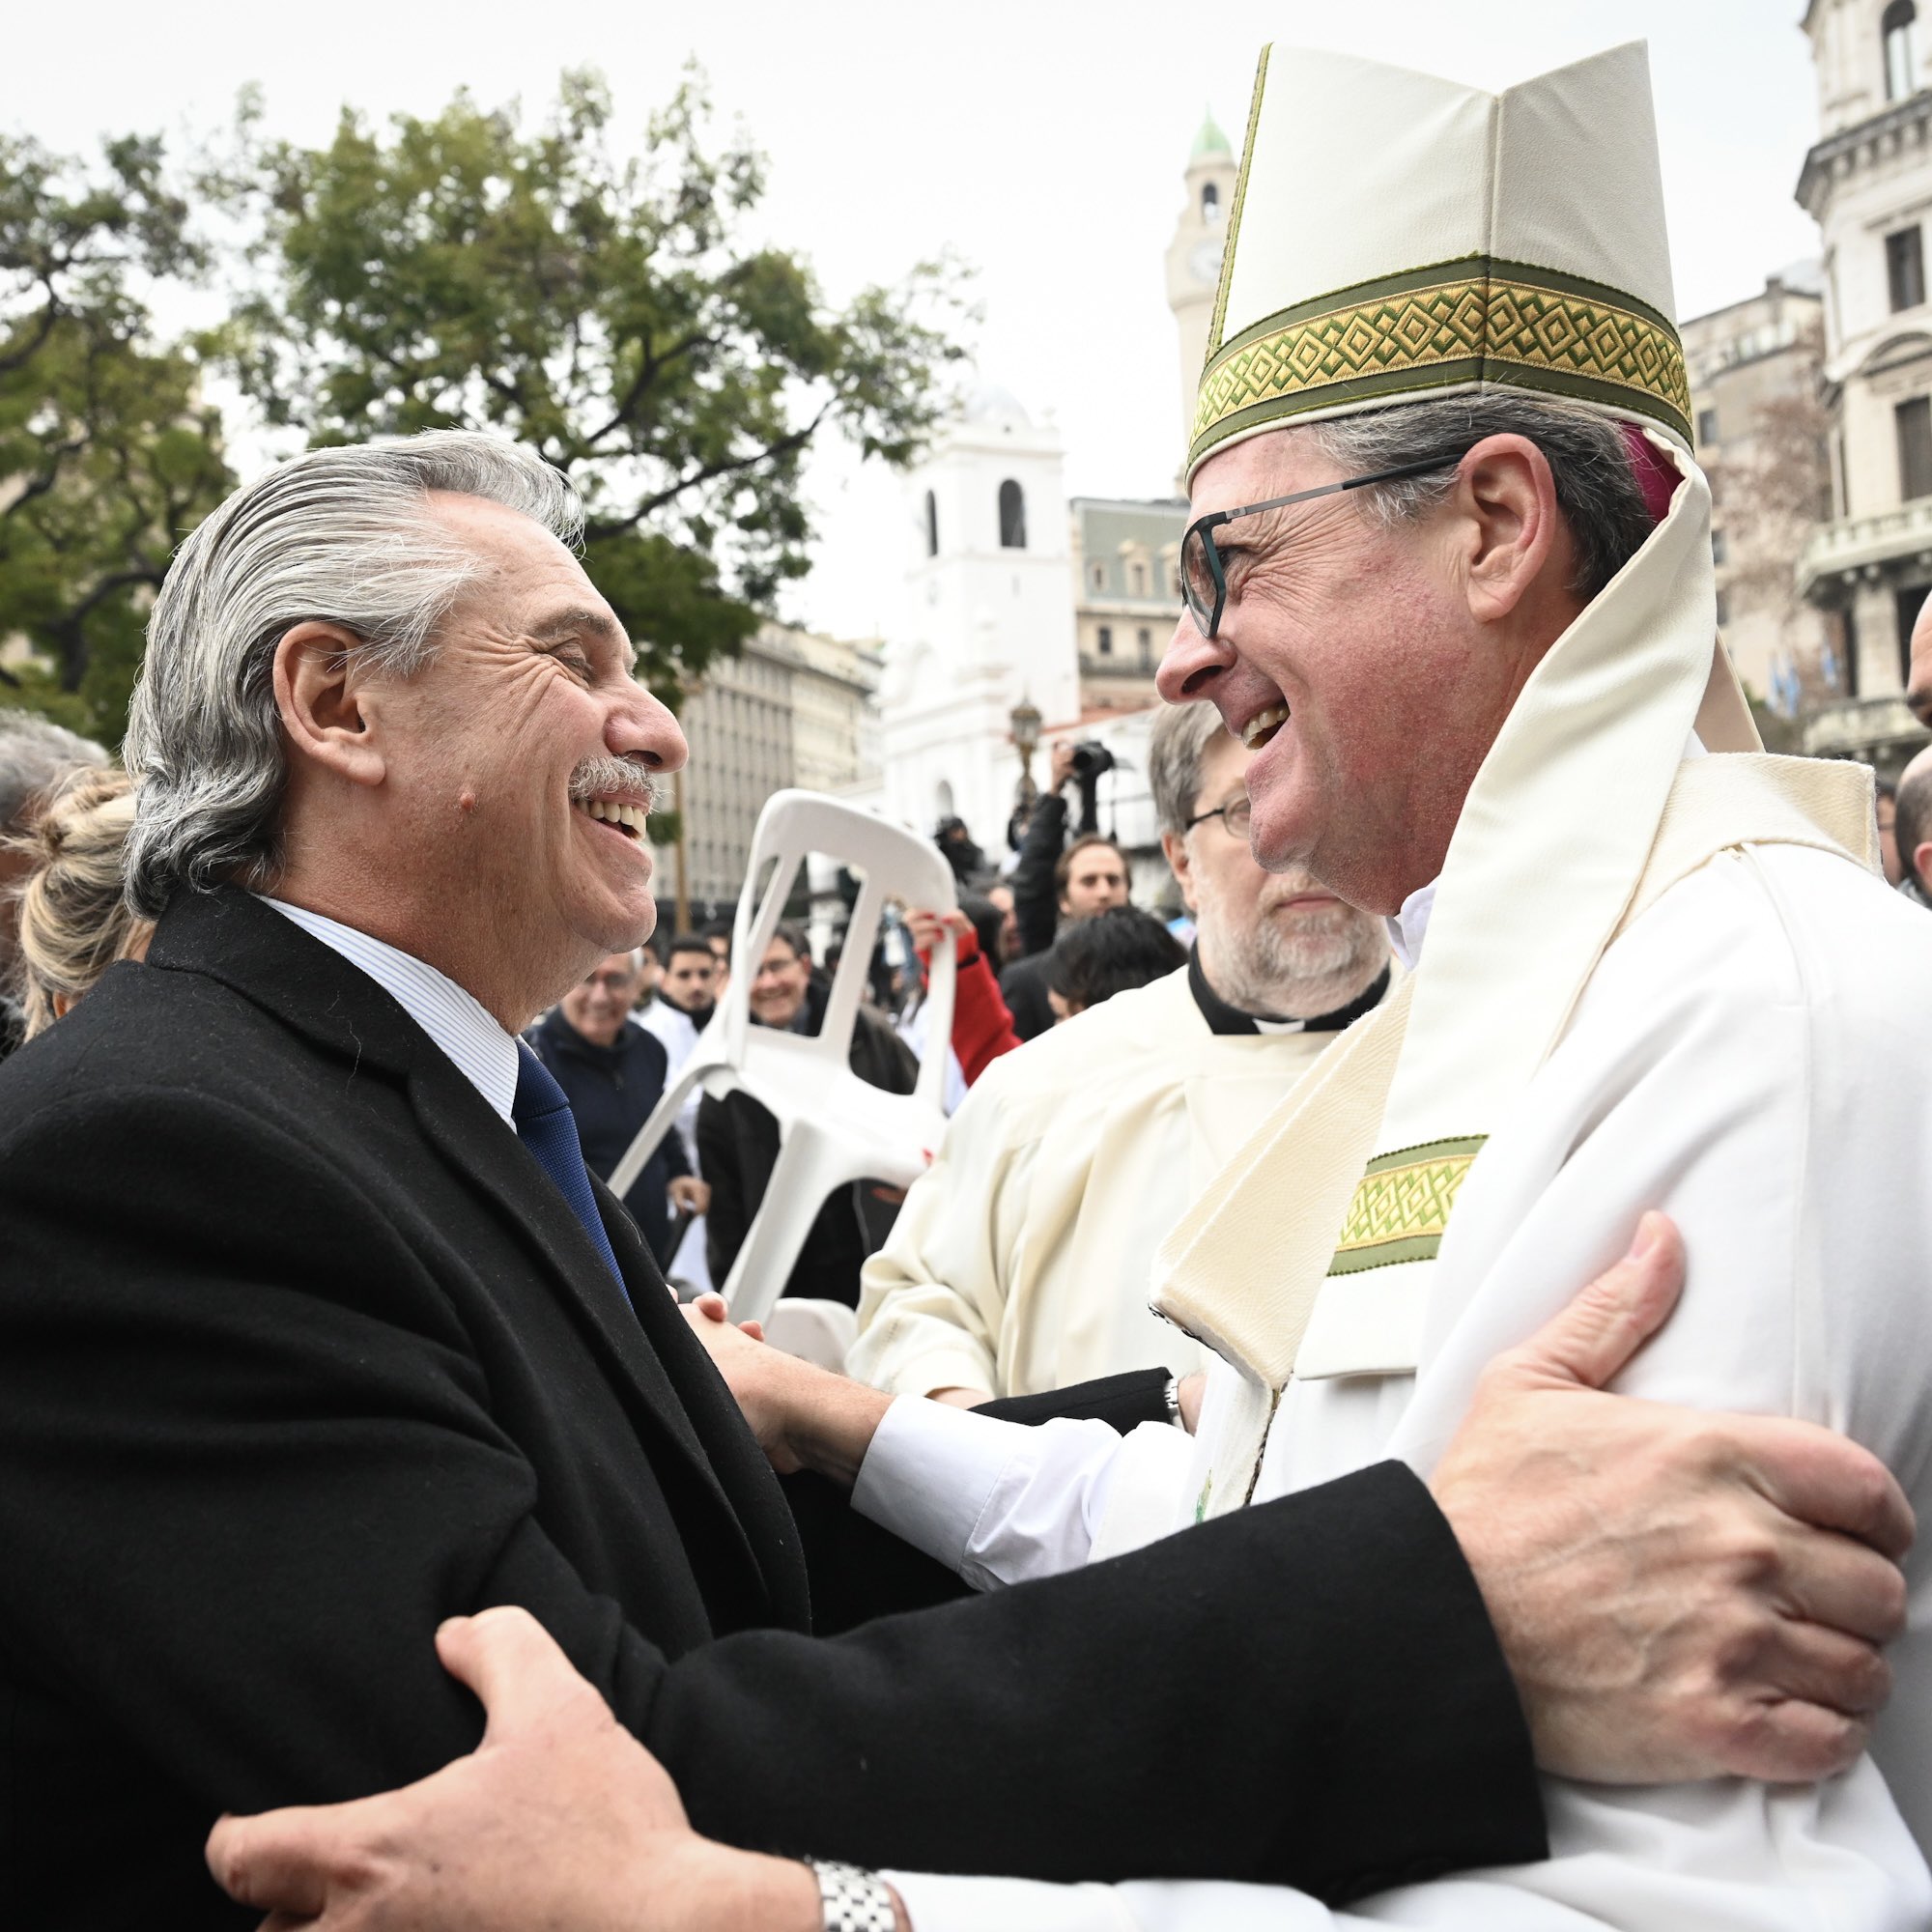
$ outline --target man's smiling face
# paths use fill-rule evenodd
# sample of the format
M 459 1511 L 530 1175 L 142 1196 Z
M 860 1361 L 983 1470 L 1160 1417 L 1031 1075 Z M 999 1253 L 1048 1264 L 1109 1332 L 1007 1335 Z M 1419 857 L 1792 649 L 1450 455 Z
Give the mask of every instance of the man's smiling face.
M 687 752 L 676 722 L 632 676 L 634 652 L 617 620 L 570 552 L 532 521 L 492 501 L 448 496 L 433 498 L 434 516 L 488 561 L 438 627 L 436 653 L 424 669 L 392 684 L 384 706 L 391 752 L 388 781 L 414 832 L 414 869 L 467 946 L 511 948 L 555 997 L 604 956 L 641 944 L 655 924 L 651 856 L 644 830 L 653 775 L 681 767 Z

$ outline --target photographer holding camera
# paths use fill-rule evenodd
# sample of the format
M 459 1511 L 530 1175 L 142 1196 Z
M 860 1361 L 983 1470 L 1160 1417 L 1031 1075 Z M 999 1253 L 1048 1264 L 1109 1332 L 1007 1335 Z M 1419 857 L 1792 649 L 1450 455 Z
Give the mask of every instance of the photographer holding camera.
M 1045 987 L 1045 958 L 1062 922 L 1082 919 L 1128 902 L 1128 867 L 1121 848 L 1097 832 L 1097 781 L 1114 763 L 1113 753 L 1097 742 L 1059 743 L 1052 748 L 1049 783 L 1036 804 L 1010 882 L 1022 952 L 1001 976 L 1001 990 L 1023 1040 L 1049 1030 L 1054 1021 Z M 1079 787 L 1080 813 L 1070 845 L 1067 838 L 1068 801 L 1065 794 L 1069 781 Z

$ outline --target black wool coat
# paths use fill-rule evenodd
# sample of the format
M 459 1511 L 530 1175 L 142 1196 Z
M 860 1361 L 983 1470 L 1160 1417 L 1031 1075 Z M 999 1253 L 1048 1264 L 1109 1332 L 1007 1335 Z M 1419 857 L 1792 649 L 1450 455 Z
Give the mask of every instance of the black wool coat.
M 1200 1873 L 1292 1882 L 1333 1898 L 1443 1868 L 1538 1855 L 1544 1836 L 1523 1722 L 1472 1578 L 1421 1484 L 1393 1465 L 1219 1520 L 1123 1559 L 1026 1587 L 863 1621 L 935 1594 L 933 1569 L 835 1503 L 801 1525 L 625 1212 L 593 1182 L 625 1290 L 515 1135 L 394 1001 L 351 964 L 258 900 L 229 888 L 170 906 L 145 964 L 117 964 L 75 1011 L 0 1066 L 0 1922 L 39 1931 L 252 1926 L 209 1882 L 200 1848 L 218 1812 L 344 1799 L 416 1779 L 479 1741 L 479 1707 L 434 1659 L 437 1623 L 499 1603 L 526 1605 L 676 1778 L 697 1830 L 755 1848 L 914 1868 L 1098 1878 Z M 843 1637 L 811 1636 L 811 1576 L 845 1591 Z

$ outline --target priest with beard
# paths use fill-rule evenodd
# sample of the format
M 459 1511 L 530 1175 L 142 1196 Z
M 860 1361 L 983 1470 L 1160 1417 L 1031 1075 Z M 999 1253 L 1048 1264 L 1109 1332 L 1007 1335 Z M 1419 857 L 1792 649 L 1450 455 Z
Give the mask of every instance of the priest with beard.
M 1256 865 L 1248 845 L 1247 753 L 1209 704 L 1164 706 L 1150 737 L 1149 771 L 1166 855 L 1198 931 L 1185 968 L 1080 1014 L 990 1066 L 952 1120 L 936 1162 L 912 1187 L 887 1244 L 866 1264 L 851 1374 L 894 1394 L 937 1395 L 961 1406 L 1120 1376 L 1119 1409 L 1097 1411 L 1120 1424 L 1165 1415 L 1168 1385 L 1204 1366 L 1203 1347 L 1148 1311 L 1147 1264 L 1152 1249 L 1279 1097 L 1390 985 L 1389 942 L 1380 921 L 1343 903 L 1300 869 L 1272 875 Z

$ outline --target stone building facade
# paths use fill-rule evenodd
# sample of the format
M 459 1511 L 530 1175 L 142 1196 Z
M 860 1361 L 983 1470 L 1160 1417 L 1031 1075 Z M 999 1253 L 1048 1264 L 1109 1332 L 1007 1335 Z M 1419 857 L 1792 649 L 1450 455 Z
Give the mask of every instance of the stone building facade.
M 1711 479 L 1719 626 L 1736 668 L 1754 697 L 1787 717 L 1816 694 L 1833 660 L 1825 614 L 1797 592 L 1790 564 L 1830 504 L 1829 427 L 1819 395 L 1823 342 L 1823 299 L 1814 270 L 1808 265 L 1770 278 L 1762 292 L 1684 324 L 1681 330 L 1690 379 L 1697 458 Z
M 683 838 L 658 852 L 661 927 L 670 931 L 682 867 L 692 922 L 730 918 L 742 888 L 757 816 L 774 791 L 796 785 L 838 792 L 875 777 L 877 750 L 867 715 L 879 677 L 877 647 L 844 642 L 768 622 L 733 658 L 716 664 L 686 700 L 680 720 L 691 751 L 677 786 Z
M 1812 46 L 1819 97 L 1820 137 L 1805 158 L 1796 195 L 1823 231 L 1825 394 L 1832 420 L 1833 511 L 1803 553 L 1799 574 L 1805 595 L 1836 619 L 1843 640 L 1845 697 L 1806 723 L 1806 750 L 1861 755 L 1891 770 L 1924 738 L 1900 699 L 1910 628 L 1932 582 L 1932 307 L 1927 303 L 1926 256 L 1932 214 L 1932 84 L 1926 30 L 1914 0 L 1810 0 L 1802 21 Z

